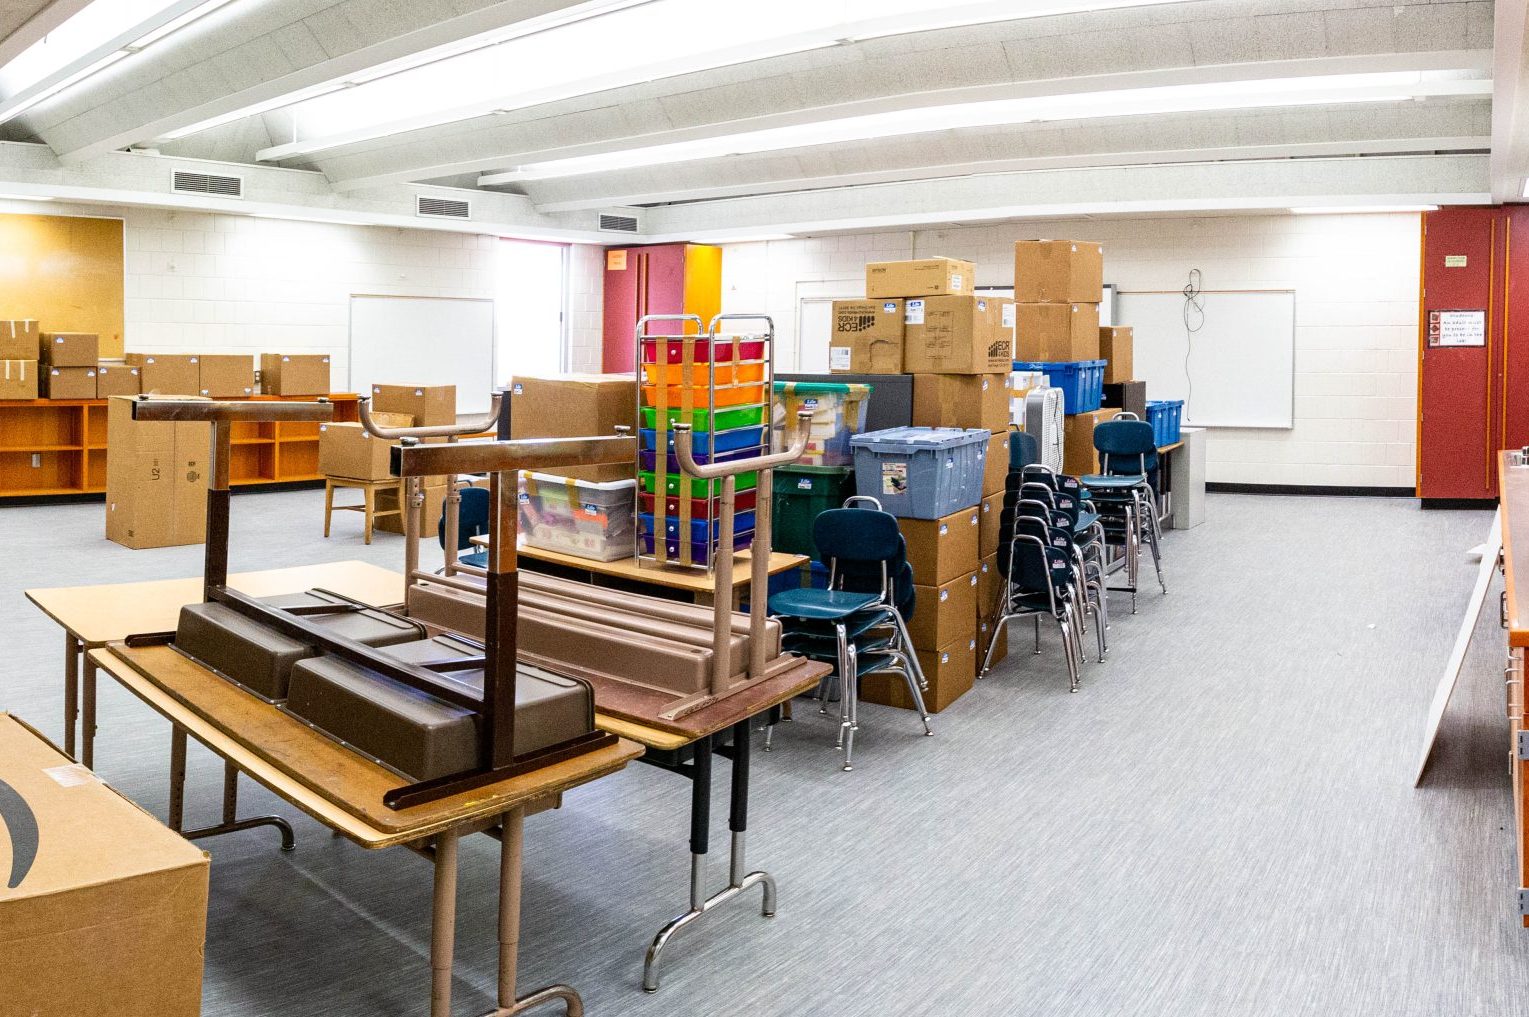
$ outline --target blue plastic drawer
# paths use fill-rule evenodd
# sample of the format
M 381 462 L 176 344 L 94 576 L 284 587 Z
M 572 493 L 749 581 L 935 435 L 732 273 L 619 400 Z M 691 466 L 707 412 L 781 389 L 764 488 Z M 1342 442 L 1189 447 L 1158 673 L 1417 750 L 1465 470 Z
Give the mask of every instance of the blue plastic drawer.
M 714 457 L 703 453 L 698 450 L 693 450 L 693 455 L 697 463 L 702 465 L 712 462 L 725 463 L 749 459 L 765 454 L 761 447 L 746 447 L 728 451 L 718 451 Z M 656 468 L 657 452 L 652 449 L 645 449 L 638 452 L 639 469 L 643 471 L 654 472 Z M 675 474 L 682 473 L 677 455 L 666 455 L 668 473 Z M 752 429 L 759 433 L 763 429 Z
M 764 441 L 764 427 L 745 427 L 716 433 L 714 442 L 711 435 L 703 431 L 693 433 L 692 447 L 695 455 L 708 455 L 714 449 L 720 453 L 746 448 L 757 448 L 762 446 Z M 658 431 L 642 427 L 639 431 L 641 450 L 656 450 Z M 674 441 L 675 431 L 667 431 L 667 451 L 672 454 L 675 448 Z
M 710 563 L 711 545 L 710 541 L 688 542 L 691 554 L 691 564 L 705 565 Z M 663 560 L 679 563 L 681 542 L 677 540 L 665 540 L 662 545 L 666 556 Z M 651 555 L 655 554 L 655 543 L 651 528 L 639 537 L 644 554 Z M 734 549 L 740 551 L 746 549 L 753 539 L 753 532 L 735 533 L 734 540 Z
M 1062 389 L 1064 402 L 1064 413 L 1070 415 L 1098 410 L 1101 406 L 1103 395 L 1103 381 L 1107 360 L 1090 360 L 1073 362 L 1014 362 L 1013 369 L 1017 371 L 1038 371 L 1047 375 L 1051 387 Z
M 694 542 L 701 542 L 716 538 L 720 531 L 720 520 L 700 519 L 691 519 L 689 523 L 689 539 Z M 736 512 L 734 518 L 734 532 L 752 532 L 755 524 L 755 513 L 751 512 Z M 666 540 L 678 540 L 681 534 L 681 521 L 676 517 L 665 516 L 664 529 Z M 639 516 L 643 534 L 652 534 L 655 524 L 655 516 L 643 512 Z

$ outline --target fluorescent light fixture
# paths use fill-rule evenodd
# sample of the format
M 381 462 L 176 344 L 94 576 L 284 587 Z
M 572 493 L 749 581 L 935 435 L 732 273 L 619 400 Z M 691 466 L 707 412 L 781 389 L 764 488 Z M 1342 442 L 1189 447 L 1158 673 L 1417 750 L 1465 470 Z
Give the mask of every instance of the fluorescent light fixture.
M 1292 213 L 1299 215 L 1389 213 L 1416 213 L 1438 211 L 1439 205 L 1417 204 L 1415 205 L 1362 205 L 1293 207 L 1288 210 Z
M 1374 102 L 1399 102 L 1424 94 L 1491 94 L 1490 80 L 1450 77 L 1454 72 L 1403 71 L 1266 79 L 1128 89 L 928 107 L 813 122 L 783 127 L 527 164 L 510 171 L 479 177 L 482 187 L 739 155 L 903 136 L 930 132 L 1032 123 L 1208 111 Z
M 12 194 L 6 193 L 0 195 L 0 200 L 15 201 L 52 201 L 56 199 L 52 196 L 42 195 Z
M 126 47 L 132 51 L 139 51 L 223 7 L 233 0 L 208 0 L 198 6 L 185 12 L 154 28 Z
M 108 53 L 96 61 L 42 88 L 26 93 L 15 100 L 8 100 L 0 104 L 0 123 L 7 121 L 85 79 L 92 76 L 131 54 L 128 50 L 116 50 Z
M 400 72 L 299 104 L 295 109 L 300 139 L 259 152 L 262 161 L 278 161 L 379 137 L 694 72 L 837 45 L 852 39 L 1076 12 L 1167 3 L 1174 0 L 998 0 L 951 5 L 933 0 L 774 0 L 767 4 L 720 3 L 715 0 L 661 0 L 605 11 L 519 38 Z

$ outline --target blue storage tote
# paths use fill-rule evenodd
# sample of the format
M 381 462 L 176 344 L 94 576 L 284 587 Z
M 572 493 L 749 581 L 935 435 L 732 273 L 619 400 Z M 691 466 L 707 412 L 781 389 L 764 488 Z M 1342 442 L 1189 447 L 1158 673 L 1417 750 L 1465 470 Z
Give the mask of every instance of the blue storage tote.
M 1147 404 L 1148 421 L 1152 426 L 1156 445 L 1161 448 L 1181 441 L 1181 420 L 1184 400 L 1149 400 Z
M 693 542 L 703 542 L 709 539 L 714 539 L 720 535 L 720 520 L 698 519 L 690 519 L 689 524 L 690 532 L 689 539 Z M 734 534 L 753 533 L 755 524 L 755 512 L 734 512 Z M 681 521 L 678 517 L 666 516 L 664 520 L 665 537 L 670 540 L 676 540 L 680 537 Z M 652 534 L 655 524 L 655 518 L 652 514 L 640 513 L 639 517 L 644 534 Z
M 985 456 L 991 435 L 987 430 L 950 428 L 900 427 L 853 436 L 850 441 L 854 451 L 857 495 L 877 498 L 886 512 L 903 518 L 936 519 L 979 503 L 981 497 Z
M 717 432 L 714 436 L 704 431 L 692 431 L 692 453 L 699 456 L 711 454 L 713 444 L 717 453 L 722 453 L 747 448 L 758 448 L 764 445 L 764 428 L 760 426 L 738 428 Z M 644 450 L 655 450 L 659 434 L 655 428 L 640 428 L 639 433 L 641 441 L 640 447 Z M 673 455 L 675 449 L 674 439 L 676 432 L 667 429 L 667 451 Z
M 1073 362 L 1013 362 L 1014 371 L 1039 371 L 1048 376 L 1051 387 L 1062 389 L 1064 402 L 1064 413 L 1068 415 L 1088 412 L 1099 409 L 1102 404 L 1104 374 L 1107 360 L 1089 360 Z
M 711 564 L 711 544 L 708 540 L 700 542 L 689 542 L 691 557 L 690 565 L 705 566 Z M 681 564 L 681 542 L 674 539 L 665 539 L 664 544 L 667 554 L 667 562 Z M 650 555 L 655 554 L 655 539 L 650 529 L 640 534 L 639 539 L 643 554 Z M 735 551 L 741 551 L 748 548 L 753 539 L 753 532 L 736 533 L 733 541 Z

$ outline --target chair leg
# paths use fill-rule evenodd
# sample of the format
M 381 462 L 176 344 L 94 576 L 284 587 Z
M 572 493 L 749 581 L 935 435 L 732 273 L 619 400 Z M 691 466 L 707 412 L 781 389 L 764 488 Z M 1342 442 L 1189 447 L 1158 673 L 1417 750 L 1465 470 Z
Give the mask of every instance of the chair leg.
M 858 664 L 856 651 L 853 643 L 847 643 L 846 648 L 846 658 L 848 666 L 840 681 L 841 706 L 845 721 L 840 725 L 844 738 L 843 744 L 844 750 L 842 770 L 846 772 L 852 771 L 852 757 L 854 736 L 856 729 L 856 706 L 857 668 Z M 844 629 L 839 629 L 842 640 Z
M 835 626 L 837 642 L 838 678 L 840 696 L 839 711 L 839 731 L 835 748 L 843 749 L 849 724 L 848 709 L 847 681 L 846 676 L 852 673 L 849 669 L 851 665 L 849 657 L 849 646 L 845 627 L 841 623 Z
M 923 672 L 904 620 L 896 609 L 889 609 L 900 638 L 901 644 L 921 690 L 928 690 L 928 682 Z
M 932 736 L 931 718 L 926 708 L 925 702 L 917 681 L 909 669 L 905 667 L 903 671 L 903 675 L 916 709 L 920 716 L 924 727 L 925 736 Z
M 1065 612 L 1057 617 L 1057 619 L 1064 650 L 1064 655 L 1069 677 L 1069 691 L 1074 693 L 1078 691 L 1079 678 L 1077 665 L 1069 623 Z
M 1038 656 L 1041 652 L 1040 616 L 1038 614 L 1034 616 L 1034 647 L 1033 654 Z
M 375 507 L 375 491 L 373 487 L 367 486 L 363 490 L 364 534 L 364 543 L 369 545 L 372 541 Z
M 1157 579 L 1162 593 L 1167 594 L 1167 589 L 1163 574 L 1160 549 L 1160 540 L 1161 534 L 1160 525 L 1155 506 L 1148 502 L 1149 524 L 1148 537 Z
M 1104 663 L 1106 655 L 1106 646 L 1103 626 L 1099 614 L 1099 608 L 1097 604 L 1091 602 L 1087 604 L 1086 610 L 1094 612 L 1096 643 L 1098 655 L 1097 659 L 1100 664 Z
M 991 660 L 995 651 L 998 638 L 1002 635 L 1011 616 L 1007 614 L 1001 614 L 996 621 L 983 659 L 982 665 L 978 673 L 978 678 L 985 678 L 990 674 L 991 666 Z
M 334 489 L 333 483 L 326 478 L 325 488 L 324 528 L 323 535 L 326 539 L 330 536 L 333 507 Z

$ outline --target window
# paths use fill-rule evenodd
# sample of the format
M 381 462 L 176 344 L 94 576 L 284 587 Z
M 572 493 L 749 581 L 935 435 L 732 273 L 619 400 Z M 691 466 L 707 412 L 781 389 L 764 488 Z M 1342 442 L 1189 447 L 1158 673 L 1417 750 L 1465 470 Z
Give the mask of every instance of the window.
M 567 367 L 567 339 L 565 325 L 566 245 L 507 239 L 501 242 L 498 254 L 496 297 L 496 319 L 498 384 L 504 384 L 515 375 L 543 375 L 561 373 Z

